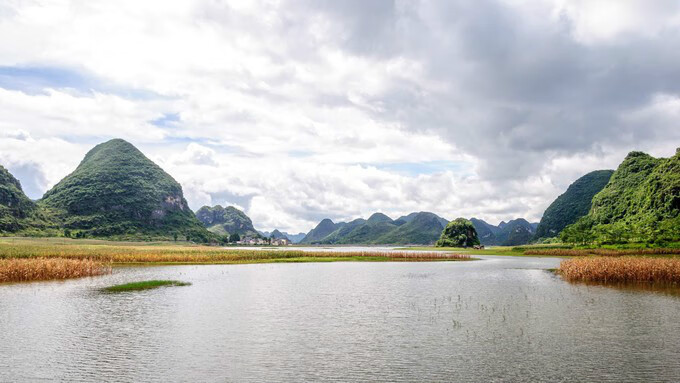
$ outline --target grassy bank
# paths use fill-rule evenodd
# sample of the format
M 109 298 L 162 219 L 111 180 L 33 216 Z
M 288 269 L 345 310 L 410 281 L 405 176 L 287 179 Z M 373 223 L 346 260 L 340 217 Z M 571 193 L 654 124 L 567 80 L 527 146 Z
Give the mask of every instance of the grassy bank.
M 674 258 L 636 257 L 631 256 L 611 257 L 599 257 L 577 257 L 562 261 L 557 271 L 565 280 L 574 281 L 612 283 L 646 282 L 663 283 L 680 283 L 680 259 Z
M 525 246 L 506 247 L 500 246 L 483 249 L 430 247 L 406 247 L 400 249 L 409 250 L 434 251 L 447 251 L 470 255 L 490 255 L 513 256 L 550 257 L 600 256 L 661 256 L 680 257 L 680 248 L 645 248 L 641 247 L 619 248 L 573 248 L 566 246 L 544 245 L 523 245 Z
M 62 279 L 78 278 L 82 277 L 103 275 L 111 272 L 111 267 L 105 263 L 88 259 L 39 258 L 15 258 L 11 259 L 0 259 L 0 283 Z
M 592 249 L 585 248 L 583 249 L 528 249 L 524 251 L 524 255 L 539 255 L 562 256 L 570 257 L 581 256 L 605 256 L 609 257 L 632 256 L 669 256 L 676 257 L 680 256 L 680 249 L 676 248 L 659 248 L 615 249 L 596 248 Z

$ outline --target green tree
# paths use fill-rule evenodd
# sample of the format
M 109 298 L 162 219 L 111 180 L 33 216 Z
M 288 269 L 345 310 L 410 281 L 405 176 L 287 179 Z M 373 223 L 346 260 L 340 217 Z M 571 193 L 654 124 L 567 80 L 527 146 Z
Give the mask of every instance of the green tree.
M 476 230 L 471 221 L 463 218 L 457 218 L 457 219 L 448 223 L 436 244 L 439 247 L 470 247 L 480 244 Z
M 229 236 L 229 242 L 235 243 L 241 240 L 240 235 L 238 233 L 234 233 Z
M 584 245 L 592 243 L 597 237 L 593 231 L 593 221 L 587 216 L 579 219 L 573 224 L 566 227 L 562 232 L 560 236 L 563 242 Z

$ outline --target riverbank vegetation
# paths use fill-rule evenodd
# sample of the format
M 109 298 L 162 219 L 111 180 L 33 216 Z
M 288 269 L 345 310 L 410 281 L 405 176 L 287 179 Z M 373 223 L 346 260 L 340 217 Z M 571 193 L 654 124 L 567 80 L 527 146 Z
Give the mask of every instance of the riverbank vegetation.
M 110 272 L 111 266 L 135 264 L 233 264 L 256 263 L 305 262 L 365 261 L 377 262 L 394 261 L 422 262 L 437 261 L 460 261 L 473 259 L 468 255 L 437 251 L 428 252 L 346 251 L 323 251 L 277 250 L 273 249 L 259 250 L 233 249 L 193 245 L 176 245 L 168 242 L 146 243 L 126 242 L 122 243 L 92 240 L 86 241 L 58 239 L 0 238 L 0 282 L 10 282 L 52 279 L 62 279 L 104 274 Z
M 146 290 L 158 288 L 162 287 L 179 286 L 187 286 L 191 285 L 191 283 L 173 280 L 151 280 L 147 281 L 142 281 L 116 285 L 102 289 L 107 292 L 124 292 Z
M 37 258 L 18 258 L 0 259 L 0 283 L 48 280 L 59 279 L 66 279 L 93 276 L 97 276 L 111 273 L 111 266 L 106 263 L 89 259 L 79 259 L 47 258 L 39 257 Z
M 557 271 L 563 278 L 569 281 L 612 283 L 647 282 L 676 284 L 680 282 L 680 258 L 639 257 L 628 256 L 614 257 L 601 257 L 578 257 L 562 261 Z

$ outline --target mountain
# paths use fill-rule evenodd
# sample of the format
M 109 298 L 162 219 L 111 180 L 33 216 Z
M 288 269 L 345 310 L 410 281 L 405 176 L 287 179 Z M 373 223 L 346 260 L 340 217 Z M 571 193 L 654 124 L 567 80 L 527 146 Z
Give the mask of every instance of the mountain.
M 415 215 L 405 223 L 397 227 L 393 230 L 378 238 L 376 243 L 391 244 L 432 244 L 440 237 L 448 221 L 432 213 L 426 212 L 413 213 Z
M 482 220 L 475 218 L 471 218 L 470 221 L 474 225 L 479 239 L 482 245 L 492 245 L 496 243 L 496 235 L 502 230 L 497 226 L 492 225 Z
M 399 217 L 395 222 L 402 222 L 407 223 L 409 222 L 419 215 L 424 213 L 434 215 L 439 222 L 441 223 L 442 227 L 445 227 L 448 223 L 449 221 L 432 213 L 424 212 L 413 212 L 406 216 Z
M 474 226 L 481 244 L 488 246 L 513 246 L 526 244 L 530 242 L 535 233 L 535 228 L 539 225 L 536 223 L 530 223 L 522 218 L 511 220 L 507 222 L 503 221 L 497 226 L 492 225 L 480 219 L 472 218 L 470 221 Z
M 212 236 L 203 227 L 189 208 L 183 194 L 181 186 L 168 174 L 131 144 L 121 139 L 114 139 L 98 145 L 88 152 L 75 171 L 63 179 L 45 194 L 39 205 L 53 214 L 65 228 L 76 231 L 77 235 L 155 238 L 169 238 L 175 235 L 189 236 L 193 239 L 204 240 Z
M 22 231 L 33 229 L 43 229 L 52 225 L 34 202 L 29 199 L 24 193 L 20 183 L 7 169 L 0 165 L 0 233 L 16 233 Z
M 562 231 L 562 236 L 565 241 L 590 242 L 595 241 L 604 243 L 635 242 L 649 243 L 660 242 L 680 242 L 680 148 L 678 148 L 675 155 L 669 158 L 655 158 L 643 152 L 630 152 L 614 173 L 606 186 L 593 197 L 590 213 Z
M 329 219 L 324 219 L 303 239 L 302 243 L 315 244 L 432 244 L 439 238 L 447 221 L 433 213 L 423 212 L 409 214 L 394 220 L 382 213 L 375 213 L 366 220 L 360 218 L 346 223 L 342 222 L 335 224 Z
M 274 231 L 269 234 L 268 238 L 281 239 L 286 239 L 290 241 L 290 240 L 287 236 L 282 233 L 277 229 L 274 230 Z
M 523 218 L 519 218 L 510 221 L 504 224 L 500 230 L 496 235 L 497 244 L 503 246 L 513 246 L 526 244 L 530 242 L 535 233 L 535 224 L 530 223 Z
M 251 236 L 256 237 L 260 235 L 255 229 L 251 220 L 244 212 L 232 206 L 224 207 L 217 205 L 213 207 L 203 206 L 196 212 L 196 216 L 201 223 L 210 231 L 216 234 L 222 235 L 233 234 L 239 234 L 239 236 Z
M 613 170 L 599 170 L 588 173 L 575 181 L 567 188 L 566 192 L 559 196 L 545 211 L 536 231 L 536 238 L 540 238 L 555 237 L 567 226 L 575 222 L 581 217 L 587 215 L 590 210 L 593 197 L 603 189 L 608 183 L 614 172 Z
M 339 228 L 339 225 L 334 223 L 331 219 L 323 219 L 320 223 L 305 236 L 299 243 L 308 244 L 317 243 Z
M 274 230 L 273 232 L 263 231 L 258 231 L 263 237 L 268 238 L 275 234 L 277 239 L 286 238 L 290 240 L 294 244 L 300 243 L 300 241 L 307 235 L 304 233 L 293 234 L 286 232 L 282 232 L 278 230 Z

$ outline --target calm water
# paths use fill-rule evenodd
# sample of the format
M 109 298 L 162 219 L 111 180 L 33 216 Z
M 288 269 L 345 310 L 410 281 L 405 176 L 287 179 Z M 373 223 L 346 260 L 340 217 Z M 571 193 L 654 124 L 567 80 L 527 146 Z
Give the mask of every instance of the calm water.
M 556 267 L 560 260 L 545 258 L 484 257 L 483 261 L 423 263 L 327 263 L 148 267 L 115 269 L 112 276 L 60 282 L 0 285 L 0 381 L 60 380 L 65 381 L 347 381 L 368 380 L 391 381 L 571 381 L 624 382 L 680 381 L 680 298 L 674 295 L 566 283 L 543 269 Z M 111 284 L 153 278 L 181 279 L 194 285 L 120 294 L 102 294 L 97 289 Z

